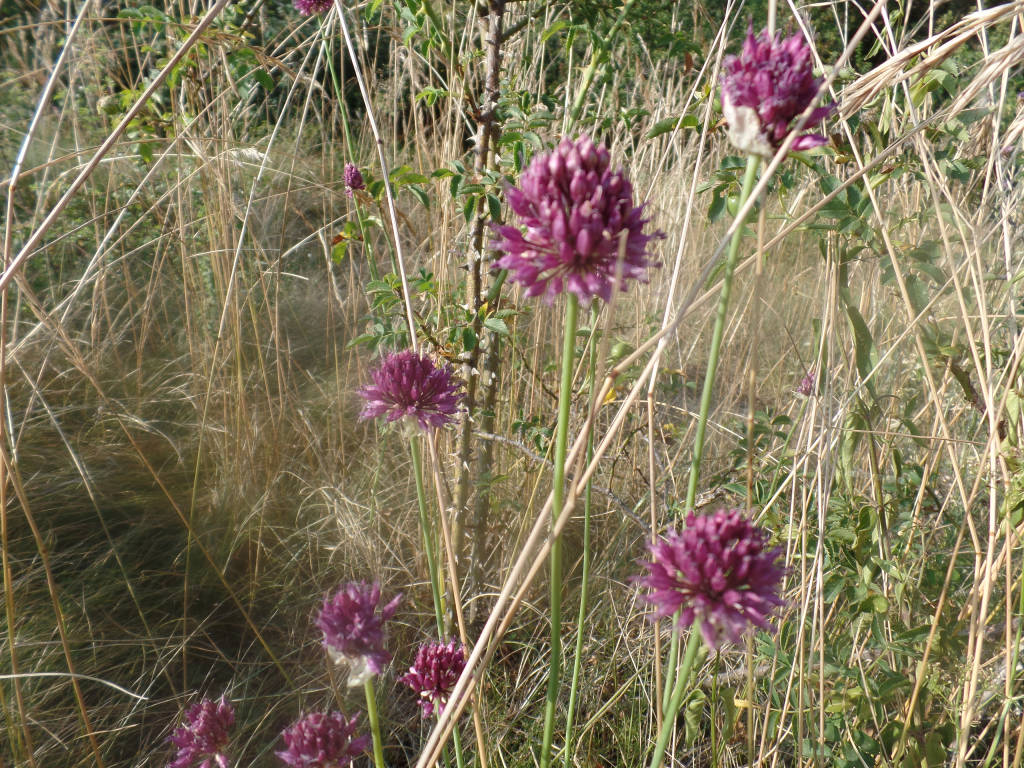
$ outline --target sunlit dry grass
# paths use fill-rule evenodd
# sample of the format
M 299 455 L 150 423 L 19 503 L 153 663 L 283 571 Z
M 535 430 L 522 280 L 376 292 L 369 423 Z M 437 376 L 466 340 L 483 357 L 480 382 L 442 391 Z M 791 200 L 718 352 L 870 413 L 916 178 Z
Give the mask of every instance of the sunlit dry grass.
M 216 30 L 103 158 L 5 287 L 3 445 L 5 631 L 0 646 L 5 731 L 0 764 L 44 766 L 159 766 L 178 711 L 197 694 L 226 692 L 238 704 L 240 765 L 272 765 L 276 735 L 304 708 L 360 705 L 336 693 L 310 618 L 323 594 L 347 578 L 376 578 L 407 599 L 391 638 L 399 668 L 431 624 L 430 590 L 416 526 L 415 493 L 403 438 L 356 419 L 372 351 L 349 342 L 367 331 L 369 264 L 391 271 L 387 210 L 363 210 L 382 221 L 335 262 L 331 245 L 355 211 L 340 178 L 348 159 L 382 176 L 355 86 L 336 103 L 322 39 L 337 69 L 343 66 L 335 16 L 274 29 L 254 19 L 260 42 L 246 42 L 277 83 L 270 100 L 238 79 L 227 58 L 243 43 L 234 28 Z M 674 752 L 680 764 L 825 765 L 896 727 L 934 765 L 1021 765 L 1020 645 L 1019 286 L 1021 250 L 1020 102 L 1006 84 L 1019 75 L 1020 5 L 1009 3 L 920 42 L 879 20 L 889 61 L 861 80 L 845 72 L 833 85 L 842 113 L 827 171 L 859 190 L 874 250 L 848 252 L 853 233 L 807 227 L 828 220 L 819 212 L 777 237 L 825 197 L 815 175 L 793 160 L 750 226 L 719 370 L 701 498 L 708 504 L 752 507 L 787 548 L 789 605 L 779 637 L 708 660 L 702 726 Z M 639 375 L 650 354 L 621 372 L 597 419 L 596 434 L 614 439 L 596 473 L 593 605 L 584 631 L 584 684 L 573 765 L 640 764 L 654 733 L 653 631 L 631 578 L 654 519 L 660 529 L 680 514 L 709 335 L 714 277 L 699 285 L 730 219 L 708 222 L 711 192 L 700 190 L 731 152 L 709 102 L 721 52 L 735 47 L 746 18 L 739 9 L 693 65 L 661 58 L 624 33 L 578 127 L 604 137 L 667 237 L 659 246 L 660 269 L 596 319 L 617 363 L 674 317 L 694 288 L 697 299 L 665 342 L 652 380 Z M 9 174 L 42 92 L 52 83 L 14 185 L 6 175 L 5 259 L 15 258 L 129 107 L 120 94 L 143 88 L 195 24 L 181 25 L 168 50 L 163 28 L 85 12 L 79 27 L 48 8 L 5 22 L 0 153 Z M 492 432 L 496 461 L 481 581 L 465 599 L 474 640 L 544 504 L 551 482 L 544 430 L 554 424 L 559 308 L 523 302 L 510 286 L 504 304 L 512 309 Z M 356 30 L 389 164 L 427 174 L 468 158 L 473 129 L 462 98 L 483 88 L 475 19 L 449 32 L 457 48 L 433 62 L 401 43 L 401 19 L 386 10 L 381 28 Z M 534 585 L 491 660 L 480 706 L 491 765 L 533 765 L 547 654 L 545 591 Z M 434 276 L 412 306 L 429 324 L 462 302 L 470 227 L 445 178 L 428 181 L 429 211 L 406 190 L 397 199 L 405 270 Z M 556 141 L 589 51 L 581 37 L 568 66 L 558 36 L 542 45 L 539 32 L 566 12 L 510 5 L 505 26 L 534 17 L 506 43 L 503 87 L 542 116 L 541 95 L 557 106 L 535 129 L 544 141 Z M 415 704 L 388 675 L 380 685 L 392 765 L 414 764 L 426 736 Z M 914 92 L 948 52 L 981 52 L 948 98 Z M 566 525 L 568 607 L 578 599 L 581 524 Z M 455 480 L 456 435 L 441 435 L 438 450 L 446 490 Z M 697 126 L 646 138 L 660 119 L 693 114 Z M 573 432 L 583 425 L 592 388 L 581 368 Z M 815 397 L 794 394 L 809 369 L 821 374 Z M 936 129 L 977 108 L 954 141 Z M 456 94 L 433 105 L 412 95 L 430 86 Z M 642 394 L 615 425 L 612 416 L 635 388 Z M 851 316 L 863 317 L 874 347 L 857 335 Z M 732 729 L 729 741 L 711 740 L 709 723 Z M 775 427 L 749 451 L 747 432 Z M 929 271 L 912 254 L 930 241 Z M 650 112 L 629 123 L 619 115 L 637 106 Z M 949 171 L 957 160 L 969 164 L 967 178 Z M 53 66 L 66 38 L 68 58 Z M 446 335 L 439 351 L 457 354 Z

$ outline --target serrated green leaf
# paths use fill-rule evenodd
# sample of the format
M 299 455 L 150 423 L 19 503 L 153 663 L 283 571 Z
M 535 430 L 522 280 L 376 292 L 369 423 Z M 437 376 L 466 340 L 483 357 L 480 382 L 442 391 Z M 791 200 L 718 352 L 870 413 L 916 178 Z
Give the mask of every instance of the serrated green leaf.
M 426 191 L 417 185 L 412 185 L 407 188 L 425 208 L 430 208 L 430 198 Z
M 495 317 L 488 317 L 483 322 L 483 326 L 492 332 L 504 337 L 508 337 L 510 334 L 507 324 L 502 319 Z
M 467 327 L 462 329 L 461 334 L 461 338 L 464 351 L 468 352 L 474 350 L 477 344 L 477 338 L 475 333 L 472 328 Z
M 493 194 L 487 194 L 486 198 L 490 219 L 495 222 L 501 221 L 501 203 L 497 196 Z

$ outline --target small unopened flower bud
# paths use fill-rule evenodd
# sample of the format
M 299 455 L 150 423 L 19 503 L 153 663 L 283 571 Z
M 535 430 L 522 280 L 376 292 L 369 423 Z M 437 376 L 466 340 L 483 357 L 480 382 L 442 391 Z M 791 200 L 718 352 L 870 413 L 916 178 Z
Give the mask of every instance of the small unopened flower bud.
M 351 198 L 354 190 L 361 190 L 365 189 L 365 185 L 363 177 L 358 167 L 352 163 L 346 163 L 343 173 L 343 178 L 346 194 Z

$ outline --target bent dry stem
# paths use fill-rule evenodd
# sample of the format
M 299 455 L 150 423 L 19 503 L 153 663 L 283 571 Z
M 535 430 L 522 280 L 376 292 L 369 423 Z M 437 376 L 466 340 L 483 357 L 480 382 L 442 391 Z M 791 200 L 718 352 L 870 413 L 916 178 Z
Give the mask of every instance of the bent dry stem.
M 554 452 L 554 464 L 552 516 L 552 527 L 560 516 L 564 501 L 564 489 L 568 428 L 571 401 L 573 368 L 579 302 L 575 293 L 567 292 L 567 298 L 563 344 L 559 406 Z M 546 768 L 550 767 L 554 727 L 554 720 L 560 683 L 561 663 L 562 542 L 559 535 L 551 541 L 551 580 L 550 584 L 551 650 L 540 766 Z

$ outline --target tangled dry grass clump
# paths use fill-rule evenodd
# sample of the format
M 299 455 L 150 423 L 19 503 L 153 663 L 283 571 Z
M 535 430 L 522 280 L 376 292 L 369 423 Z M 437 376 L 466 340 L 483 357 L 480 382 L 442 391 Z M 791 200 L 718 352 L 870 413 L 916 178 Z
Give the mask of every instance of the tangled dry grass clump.
M 695 17 L 634 0 L 612 13 L 575 3 L 338 3 L 309 18 L 279 4 L 171 3 L 0 4 L 0 195 L 4 199 L 0 320 L 0 511 L 4 605 L 0 636 L 0 766 L 148 766 L 172 762 L 168 738 L 197 701 L 230 698 L 236 724 L 224 753 L 238 766 L 276 765 L 281 733 L 307 714 L 361 710 L 323 651 L 315 614 L 343 582 L 376 581 L 406 598 L 387 625 L 391 669 L 375 681 L 388 765 L 423 765 L 440 752 L 445 721 L 456 723 L 468 766 L 535 764 L 550 651 L 548 598 L 539 584 L 553 525 L 563 541 L 564 646 L 579 657 L 579 691 L 559 697 L 554 759 L 567 765 L 644 764 L 663 724 L 669 623 L 652 624 L 633 577 L 651 539 L 687 519 L 687 482 L 726 246 L 735 230 L 742 244 L 713 389 L 696 509 L 746 508 L 780 548 L 786 571 L 777 635 L 758 634 L 715 655 L 701 652 L 670 743 L 670 765 L 1020 766 L 1024 760 L 1021 669 L 1023 480 L 1020 304 L 1024 197 L 1023 3 L 996 3 L 923 31 L 884 3 L 802 11 L 771 22 L 811 40 L 815 64 L 838 108 L 825 148 L 767 162 L 740 226 L 742 159 L 734 157 L 714 94 L 725 54 L 738 48 L 750 13 L 693 6 Z M 604 142 L 663 239 L 649 244 L 662 269 L 581 317 L 568 346 L 573 355 L 565 504 L 551 504 L 563 306 L 536 304 L 491 268 L 492 225 L 515 225 L 504 197 L 534 155 L 585 132 Z M 423 438 L 358 419 L 379 356 L 415 346 L 460 377 L 470 418 Z M 473 684 L 430 689 L 416 647 L 459 648 Z M 397 678 L 416 661 L 430 708 Z M 421 533 L 428 507 L 438 522 L 432 541 Z M 663 20 L 668 37 L 645 33 Z

